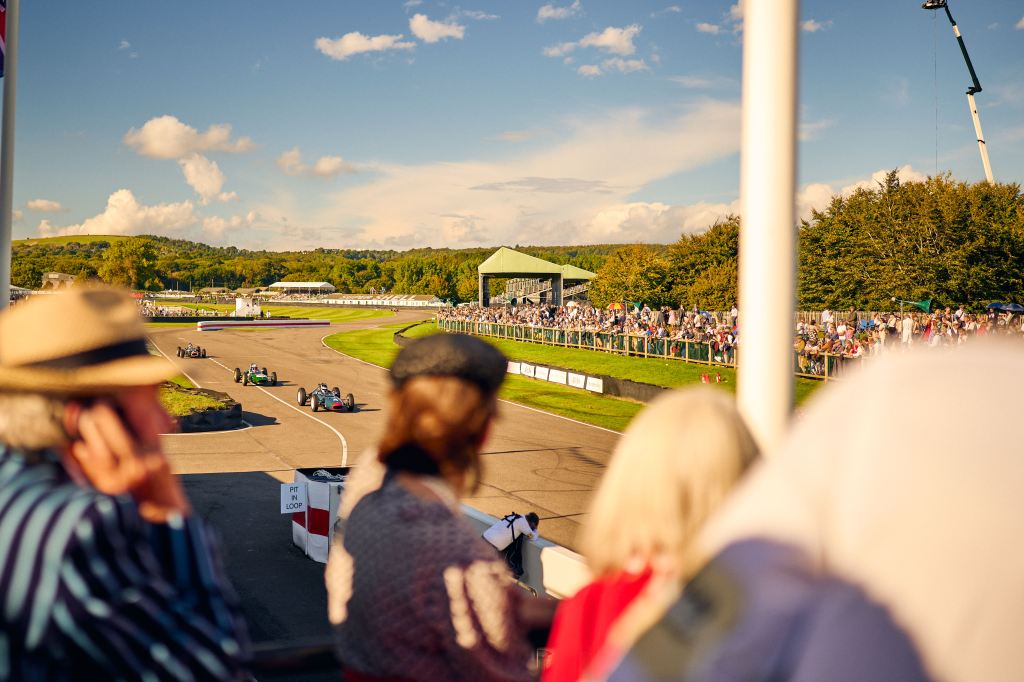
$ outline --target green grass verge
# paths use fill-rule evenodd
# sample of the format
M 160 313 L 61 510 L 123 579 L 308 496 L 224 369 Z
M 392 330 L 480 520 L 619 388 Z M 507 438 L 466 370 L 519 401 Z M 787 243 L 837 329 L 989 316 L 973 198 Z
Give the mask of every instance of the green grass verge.
M 203 409 L 212 408 L 223 408 L 222 403 L 208 396 L 200 394 L 195 394 L 181 390 L 176 386 L 165 386 L 160 388 L 160 400 L 167 413 L 175 417 L 184 416 Z
M 181 328 L 188 327 L 195 328 L 196 322 L 160 322 L 158 323 L 145 323 L 146 329 L 176 328 Z
M 503 386 L 499 397 L 507 400 L 613 430 L 622 431 L 643 405 L 639 403 L 594 394 L 571 388 L 510 375 Z M 337 333 L 327 337 L 324 341 L 330 347 L 359 359 L 384 367 L 389 367 L 400 348 L 393 342 L 393 334 L 409 323 L 397 323 L 372 328 Z M 415 326 L 404 334 L 410 338 L 436 333 L 436 326 L 432 323 Z
M 179 375 L 169 380 L 171 384 L 172 383 L 180 387 L 188 389 L 196 388 L 195 384 L 192 383 L 188 378 L 183 375 Z
M 294 306 L 283 305 L 263 305 L 262 309 L 275 316 L 281 316 L 314 319 L 325 319 L 334 322 L 347 322 L 388 317 L 394 317 L 394 312 L 387 310 L 352 308 Z M 171 302 L 168 306 L 176 306 L 196 310 L 212 310 L 220 312 L 234 311 L 236 307 L 232 304 L 212 303 L 208 304 L 176 303 Z

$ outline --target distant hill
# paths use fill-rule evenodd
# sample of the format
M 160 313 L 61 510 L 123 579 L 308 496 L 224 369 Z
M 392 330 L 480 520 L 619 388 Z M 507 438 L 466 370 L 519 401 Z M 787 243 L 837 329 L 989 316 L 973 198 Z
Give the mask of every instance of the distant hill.
M 226 286 L 230 288 L 264 286 L 280 280 L 332 282 L 342 293 L 367 293 L 372 289 L 411 294 L 432 294 L 457 301 L 475 300 L 477 285 L 477 266 L 498 248 L 384 250 L 320 249 L 309 251 L 255 251 L 233 247 L 218 247 L 196 242 L 153 236 L 134 237 L 91 235 L 16 240 L 13 245 L 12 281 L 16 286 L 39 288 L 43 273 L 51 271 L 63 272 L 85 278 L 97 278 L 112 243 L 128 239 L 148 244 L 156 276 L 147 279 L 150 289 Z M 520 251 L 561 264 L 570 264 L 596 272 L 608 256 L 623 245 L 599 245 L 535 247 L 514 245 Z M 493 293 L 501 293 L 502 285 L 498 281 Z M 657 245 L 653 249 L 662 253 L 668 247 Z

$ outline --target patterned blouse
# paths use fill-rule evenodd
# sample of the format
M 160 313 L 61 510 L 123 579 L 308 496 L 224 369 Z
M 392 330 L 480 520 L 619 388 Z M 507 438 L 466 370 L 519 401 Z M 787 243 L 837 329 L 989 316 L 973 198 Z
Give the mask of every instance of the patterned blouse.
M 0 680 L 239 680 L 248 650 L 246 629 L 203 523 L 193 516 L 158 525 L 143 521 L 132 498 L 108 496 L 72 483 L 53 453 L 43 453 L 41 460 L 0 445 Z
M 341 575 L 345 585 L 331 585 L 348 595 L 343 621 L 336 628 L 338 652 L 345 668 L 374 677 L 416 681 L 459 680 L 479 682 L 533 679 L 527 667 L 531 651 L 516 617 L 517 596 L 506 566 L 470 523 L 444 503 L 427 500 L 410 493 L 389 473 L 380 488 L 359 500 L 347 520 L 339 520 L 334 551 L 342 551 L 346 568 Z

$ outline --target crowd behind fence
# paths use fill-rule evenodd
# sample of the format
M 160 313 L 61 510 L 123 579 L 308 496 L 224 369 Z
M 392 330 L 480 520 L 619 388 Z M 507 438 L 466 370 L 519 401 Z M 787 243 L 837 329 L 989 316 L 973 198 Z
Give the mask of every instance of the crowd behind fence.
M 739 351 L 736 346 L 718 347 L 716 343 L 607 332 L 562 329 L 545 327 L 445 319 L 437 318 L 439 330 L 554 346 L 600 351 L 634 357 L 674 360 L 703 365 L 735 368 Z M 794 351 L 793 358 L 794 373 L 798 376 L 826 380 L 836 378 L 849 368 L 863 361 L 866 356 L 852 357 L 827 353 L 821 353 L 810 357 Z

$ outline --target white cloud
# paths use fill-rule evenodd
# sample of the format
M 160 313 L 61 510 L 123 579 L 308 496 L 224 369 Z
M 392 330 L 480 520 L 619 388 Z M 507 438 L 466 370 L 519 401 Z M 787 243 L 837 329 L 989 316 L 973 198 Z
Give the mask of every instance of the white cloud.
M 38 233 L 42 236 L 95 234 L 100 235 L 128 235 L 147 234 L 162 235 L 179 233 L 184 229 L 195 226 L 198 222 L 192 203 L 188 201 L 177 203 L 166 203 L 149 206 L 140 204 L 132 192 L 127 189 L 119 189 L 110 195 L 103 212 L 80 223 L 61 227 L 52 226 L 48 220 L 41 221 L 38 227 Z
M 26 209 L 39 212 L 58 212 L 63 210 L 63 207 L 60 202 L 53 200 L 40 198 L 31 200 L 26 203 Z
M 20 210 L 16 209 L 12 211 L 12 218 L 13 222 L 19 222 L 24 218 L 24 213 Z
M 478 10 L 461 10 L 458 14 L 477 21 L 488 21 L 501 19 L 499 15 L 493 14 Z
M 664 118 L 663 114 L 637 109 L 617 110 L 600 118 L 570 121 L 560 141 L 499 160 L 442 161 L 420 165 L 376 163 L 371 181 L 343 188 L 329 196 L 327 206 L 304 214 L 300 207 L 291 215 L 293 224 L 335 227 L 344 243 L 399 247 L 515 243 L 592 243 L 603 240 L 628 241 L 661 239 L 653 231 L 661 230 L 672 239 L 678 237 L 678 226 L 668 230 L 662 210 L 639 210 L 631 196 L 650 183 L 737 154 L 739 138 L 739 104 L 704 100 L 686 114 Z M 618 209 L 629 229 L 610 228 Z M 454 240 L 456 233 L 468 236 Z
M 661 10 L 650 13 L 650 17 L 654 18 L 659 16 L 668 14 L 673 13 L 678 14 L 682 12 L 681 6 L 675 5 L 671 5 Z
M 736 30 L 741 29 L 744 15 L 743 4 L 743 0 L 738 0 L 735 4 L 731 5 L 728 14 L 728 19 L 737 25 Z
M 194 153 L 178 161 L 187 184 L 200 196 L 202 204 L 207 204 L 213 201 L 227 201 L 238 198 L 234 192 L 225 193 L 221 191 L 225 180 L 224 176 L 217 163 L 199 154 Z
M 417 37 L 426 43 L 432 44 L 448 38 L 463 39 L 465 32 L 465 26 L 449 21 L 433 21 L 423 14 L 416 14 L 409 21 L 410 31 Z
M 604 50 L 613 54 L 630 55 L 634 53 L 636 48 L 633 41 L 642 29 L 639 25 L 634 24 L 623 28 L 613 27 L 607 27 L 603 31 L 590 33 L 577 42 L 563 42 L 543 49 L 543 55 L 550 57 L 562 57 L 581 47 L 592 47 Z
M 603 61 L 600 66 L 596 65 L 583 65 L 578 68 L 577 72 L 584 76 L 591 77 L 599 76 L 611 71 L 617 71 L 621 73 L 630 73 L 649 69 L 649 67 L 643 59 L 634 59 L 610 58 Z
M 630 55 L 635 52 L 634 39 L 641 30 L 640 25 L 634 24 L 623 28 L 611 27 L 606 28 L 600 33 L 590 33 L 578 42 L 581 47 L 594 47 L 605 50 L 614 54 L 625 55 Z
M 511 130 L 509 131 L 504 131 L 498 134 L 496 138 L 503 141 L 516 142 L 524 141 L 530 139 L 536 135 L 533 131 L 525 130 Z
M 710 89 L 731 87 L 736 85 L 736 81 L 729 78 L 718 76 L 681 75 L 668 77 L 668 80 L 684 88 L 691 89 Z
M 324 178 L 331 178 L 343 172 L 355 172 L 357 168 L 343 160 L 341 156 L 322 156 L 312 164 L 304 164 L 301 160 L 301 153 L 298 146 L 281 154 L 276 161 L 278 165 L 286 175 L 295 176 L 303 175 L 310 176 L 316 176 Z
M 403 4 L 403 8 L 409 9 L 417 7 L 423 4 L 423 0 L 407 0 Z
M 716 35 L 722 31 L 720 25 L 703 22 L 701 22 L 695 25 L 698 32 Z
M 345 60 L 354 55 L 363 53 L 393 50 L 407 50 L 415 48 L 415 42 L 403 41 L 403 35 L 387 35 L 367 36 L 359 32 L 350 32 L 337 39 L 322 37 L 315 39 L 314 46 L 318 51 L 334 60 Z
M 160 159 L 178 159 L 193 153 L 216 151 L 235 153 L 247 152 L 253 148 L 252 140 L 246 136 L 231 140 L 231 124 L 213 124 L 203 134 L 170 114 L 149 119 L 140 129 L 131 128 L 124 136 L 123 141 L 143 156 Z
M 813 33 L 831 28 L 832 24 L 832 20 L 826 20 L 822 22 L 817 21 L 814 19 L 809 19 L 800 23 L 801 28 L 804 32 Z
M 563 20 L 576 15 L 581 11 L 581 4 L 580 0 L 575 0 L 572 4 L 566 7 L 557 7 L 551 4 L 543 5 L 538 11 L 536 19 L 537 23 L 543 23 L 548 20 Z
M 207 217 L 203 219 L 201 225 L 203 233 L 209 238 L 218 241 L 222 241 L 226 232 L 244 227 L 252 227 L 256 223 L 257 215 L 254 211 L 250 211 L 244 216 L 234 215 L 229 218 L 225 218 L 218 216 Z
M 119 50 L 124 50 L 132 48 L 131 47 L 131 43 L 128 41 L 123 39 L 119 42 L 118 49 Z
M 1023 17 L 1016 23 L 1015 28 L 1018 30 L 1024 30 L 1024 17 Z
M 835 119 L 823 119 L 816 121 L 802 121 L 799 126 L 798 136 L 800 141 L 808 141 L 816 139 L 824 130 L 832 127 L 835 123 Z

